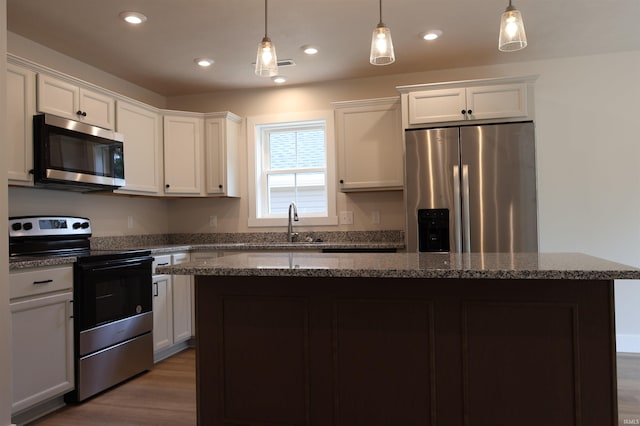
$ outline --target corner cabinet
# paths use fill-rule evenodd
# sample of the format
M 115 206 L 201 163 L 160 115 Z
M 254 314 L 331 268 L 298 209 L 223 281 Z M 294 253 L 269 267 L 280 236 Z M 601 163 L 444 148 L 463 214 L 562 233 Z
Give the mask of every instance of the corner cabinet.
M 202 165 L 203 161 L 202 136 L 203 119 L 201 116 L 185 115 L 165 115 L 163 119 L 164 137 L 164 180 L 165 184 L 164 193 L 168 195 L 190 195 L 197 196 L 201 195 L 202 183 Z
M 124 135 L 125 169 L 125 186 L 115 192 L 128 194 L 159 195 L 163 193 L 162 140 L 162 127 L 161 114 L 151 109 L 142 107 L 128 102 L 118 101 L 116 108 L 117 125 L 116 130 Z
M 524 77 L 484 80 L 478 80 L 397 87 L 402 94 L 403 122 L 403 128 L 415 128 L 434 123 L 456 123 L 470 121 L 497 120 L 512 121 L 532 119 L 532 83 L 535 77 Z
M 240 192 L 240 169 L 238 152 L 240 139 L 240 128 L 242 121 L 240 117 L 229 112 L 212 115 L 208 114 L 205 120 L 205 158 L 206 180 L 206 194 L 212 196 L 240 197 Z
M 399 97 L 386 98 L 332 103 L 335 109 L 336 138 L 338 155 L 339 188 L 341 192 L 403 190 L 403 158 L 401 106 Z
M 33 185 L 33 176 L 30 172 L 33 168 L 33 127 L 32 123 L 35 112 L 35 96 L 36 72 L 8 62 L 6 71 L 7 87 L 7 127 L 6 136 L 7 140 L 5 153 L 7 160 L 8 184 L 27 186 Z
M 40 73 L 37 77 L 37 112 L 47 113 L 97 126 L 111 130 L 115 127 L 115 99 L 106 95 L 45 74 Z

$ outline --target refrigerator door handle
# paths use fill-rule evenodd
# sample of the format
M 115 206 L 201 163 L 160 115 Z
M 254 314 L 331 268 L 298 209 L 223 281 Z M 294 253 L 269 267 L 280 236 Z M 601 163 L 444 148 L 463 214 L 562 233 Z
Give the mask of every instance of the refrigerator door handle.
M 455 243 L 455 253 L 462 253 L 462 234 L 461 225 L 462 227 L 461 218 L 461 208 L 460 204 L 461 200 L 460 185 L 460 174 L 458 165 L 453 165 L 453 174 L 454 208 L 453 216 L 455 219 L 454 233 Z
M 469 180 L 468 165 L 464 164 L 462 166 L 462 213 L 463 231 L 464 245 L 463 252 L 471 252 L 470 242 L 471 244 L 470 231 L 470 222 L 469 187 Z

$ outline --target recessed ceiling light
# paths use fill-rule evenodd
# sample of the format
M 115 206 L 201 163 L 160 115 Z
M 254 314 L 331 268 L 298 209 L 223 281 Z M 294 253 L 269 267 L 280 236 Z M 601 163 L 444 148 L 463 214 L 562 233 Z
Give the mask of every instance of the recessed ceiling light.
M 425 40 L 430 41 L 434 40 L 438 38 L 444 33 L 440 30 L 431 30 L 427 32 L 420 35 Z
M 201 67 L 208 67 L 214 64 L 215 61 L 213 59 L 207 58 L 196 58 L 195 57 L 194 62 Z
M 286 77 L 281 75 L 279 75 L 271 77 L 272 81 L 277 84 L 281 84 L 287 81 Z
M 137 12 L 129 11 L 123 11 L 125 12 L 121 12 L 119 16 L 128 23 L 136 25 L 145 22 L 147 19 L 147 17 L 141 13 Z
M 317 47 L 309 45 L 304 45 L 306 46 L 302 46 L 301 48 L 304 53 L 308 55 L 314 55 L 318 53 L 318 51 L 319 51 Z

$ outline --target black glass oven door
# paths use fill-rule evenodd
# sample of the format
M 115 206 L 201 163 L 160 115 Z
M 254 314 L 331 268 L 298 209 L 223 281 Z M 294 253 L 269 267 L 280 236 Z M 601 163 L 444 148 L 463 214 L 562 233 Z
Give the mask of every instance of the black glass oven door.
M 129 317 L 142 313 L 152 311 L 152 298 L 151 257 L 105 262 L 86 263 L 76 264 L 75 282 L 77 323 L 81 331 L 89 330 L 97 326 Z

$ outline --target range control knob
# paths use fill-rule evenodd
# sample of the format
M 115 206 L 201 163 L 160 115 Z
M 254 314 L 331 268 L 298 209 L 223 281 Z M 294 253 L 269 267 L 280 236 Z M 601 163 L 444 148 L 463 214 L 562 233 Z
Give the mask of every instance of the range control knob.
M 27 231 L 32 229 L 33 228 L 33 224 L 30 222 L 26 222 L 22 225 L 24 230 L 28 230 Z
M 83 229 L 85 229 L 89 228 L 89 222 L 84 222 L 81 224 L 81 228 Z
M 11 225 L 12 230 L 14 231 L 18 231 L 22 229 L 22 225 L 21 224 L 16 222 Z
M 83 225 L 79 222 L 74 222 L 72 226 L 73 229 L 78 229 Z

